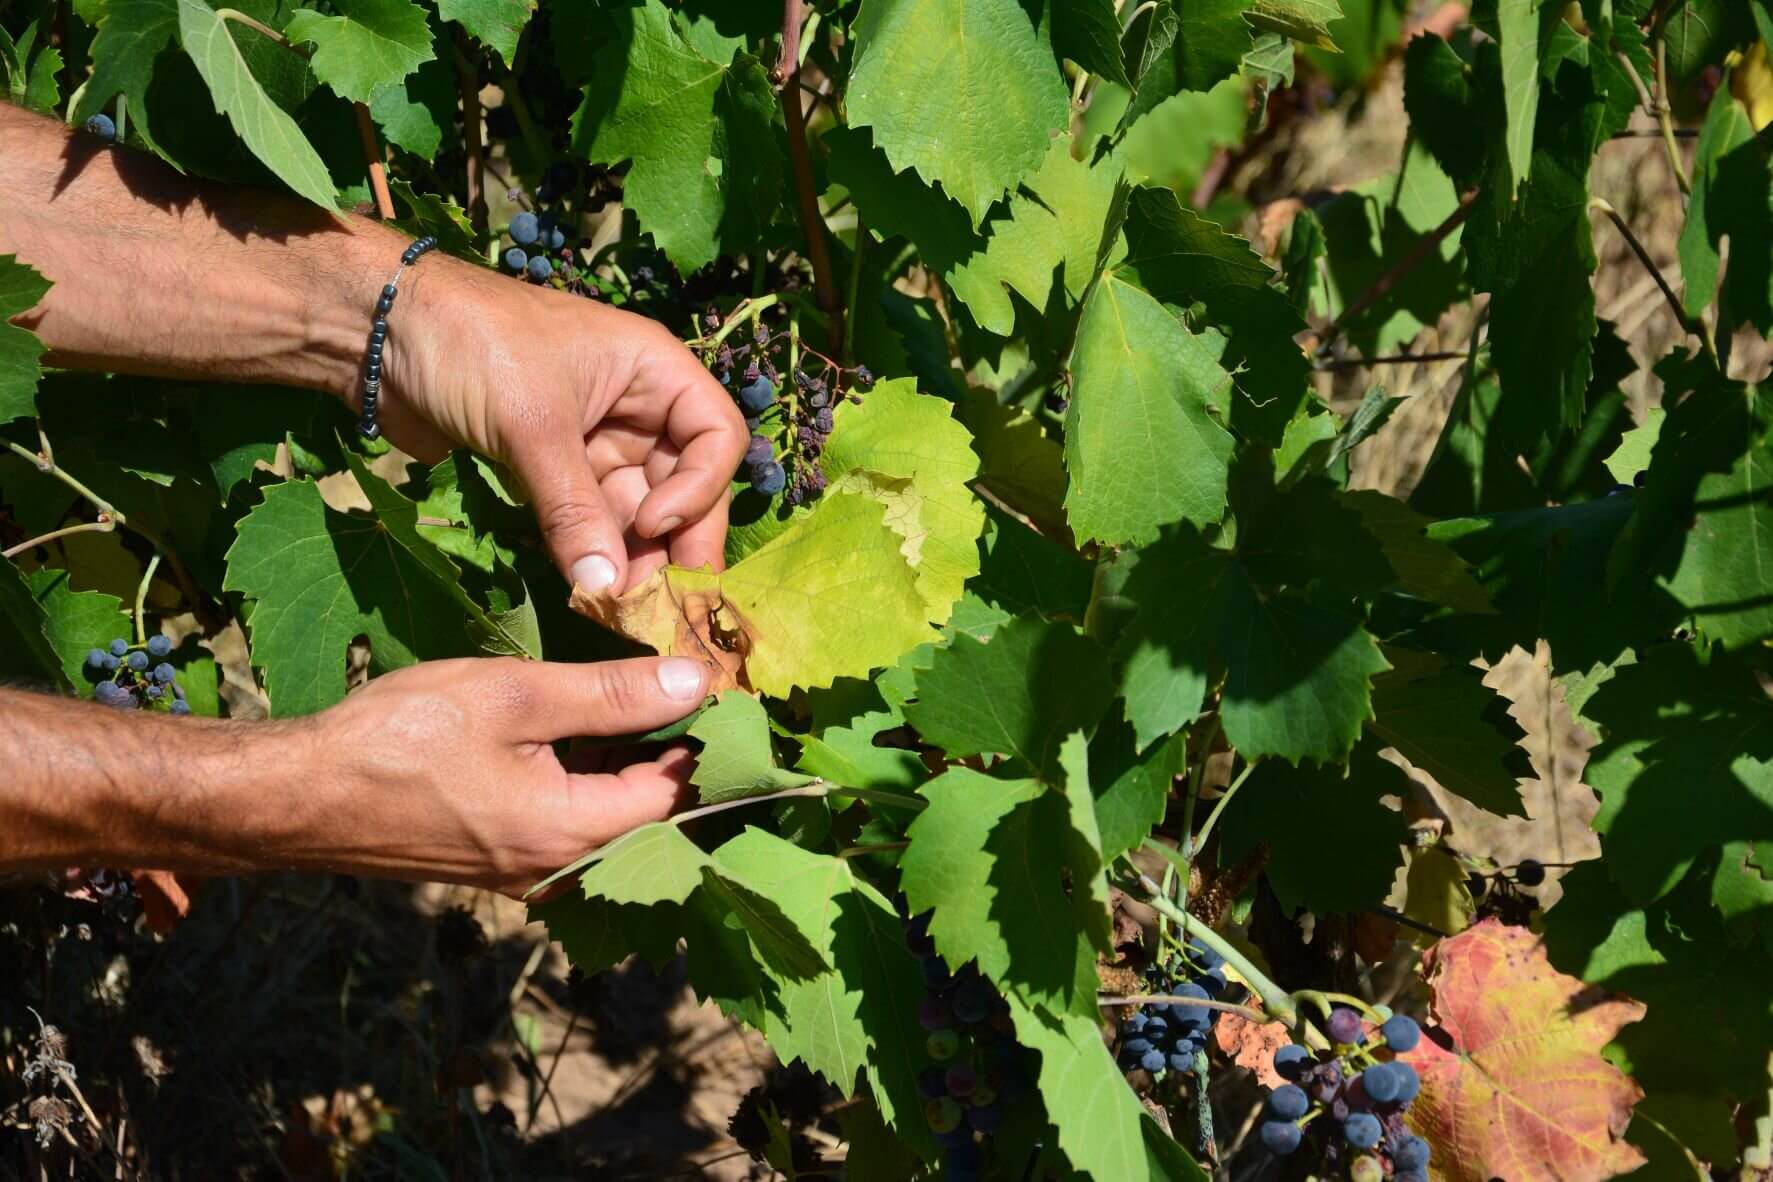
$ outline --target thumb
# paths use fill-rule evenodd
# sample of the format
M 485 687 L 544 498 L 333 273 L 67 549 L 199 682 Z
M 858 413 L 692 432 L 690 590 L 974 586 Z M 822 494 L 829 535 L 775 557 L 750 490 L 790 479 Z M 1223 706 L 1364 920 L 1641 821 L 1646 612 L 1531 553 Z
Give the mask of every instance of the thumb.
M 532 502 L 546 544 L 557 567 L 570 582 L 590 592 L 618 592 L 628 571 L 623 531 L 602 493 L 580 438 L 571 435 L 530 453 L 525 462 L 512 464 L 529 489 Z

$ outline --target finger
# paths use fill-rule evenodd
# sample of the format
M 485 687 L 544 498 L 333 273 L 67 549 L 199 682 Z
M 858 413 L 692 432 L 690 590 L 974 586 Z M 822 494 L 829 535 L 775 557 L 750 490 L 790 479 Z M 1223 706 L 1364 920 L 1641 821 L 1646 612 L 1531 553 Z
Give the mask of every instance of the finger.
M 608 736 L 643 734 L 680 719 L 692 711 L 705 698 L 710 673 L 701 662 L 684 657 L 651 657 L 580 664 L 517 662 L 508 672 L 518 692 L 509 696 L 515 707 L 520 736 L 532 742 L 548 742 L 581 735 Z
M 729 523 L 731 495 L 728 489 L 703 517 L 684 526 L 670 536 L 669 544 L 670 560 L 676 565 L 694 569 L 706 567 L 718 572 L 725 568 L 724 546 Z
M 636 530 L 644 536 L 657 537 L 704 516 L 727 490 L 749 443 L 749 431 L 732 401 L 711 378 L 704 376 L 708 390 L 700 384 L 673 402 L 667 422 L 668 437 L 682 450 L 672 474 L 651 490 L 636 512 Z
M 641 825 L 667 819 L 690 795 L 689 777 L 695 764 L 682 750 L 651 761 L 631 765 L 614 774 L 568 776 L 574 830 L 587 847 L 604 844 Z
M 622 586 L 627 564 L 622 525 L 609 508 L 579 434 L 563 432 L 556 426 L 542 428 L 529 436 L 529 446 L 512 449 L 511 464 L 530 490 L 533 505 L 548 548 L 558 568 L 574 584 L 590 592 L 610 591 Z

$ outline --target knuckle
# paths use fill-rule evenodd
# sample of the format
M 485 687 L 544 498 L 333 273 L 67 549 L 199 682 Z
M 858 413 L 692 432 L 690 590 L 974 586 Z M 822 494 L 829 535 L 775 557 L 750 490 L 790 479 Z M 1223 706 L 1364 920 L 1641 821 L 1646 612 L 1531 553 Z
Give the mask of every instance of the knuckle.
M 508 716 L 519 717 L 531 713 L 536 704 L 536 695 L 533 687 L 524 675 L 523 663 L 514 658 L 488 658 L 488 667 L 477 680 L 476 696 L 492 710 Z
M 569 493 L 535 505 L 538 524 L 545 536 L 554 536 L 566 531 L 587 528 L 595 529 L 600 525 L 601 506 L 589 498 Z
M 644 680 L 637 670 L 627 664 L 605 663 L 590 666 L 594 696 L 615 713 L 626 714 L 644 706 L 649 697 Z

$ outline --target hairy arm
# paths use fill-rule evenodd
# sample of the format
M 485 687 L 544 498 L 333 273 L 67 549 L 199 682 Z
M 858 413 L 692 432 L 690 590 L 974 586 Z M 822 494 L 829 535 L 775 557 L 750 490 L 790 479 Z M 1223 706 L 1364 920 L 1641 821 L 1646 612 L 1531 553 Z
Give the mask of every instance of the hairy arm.
M 555 870 L 639 824 L 666 818 L 684 790 L 691 764 L 682 748 L 633 762 L 605 748 L 560 759 L 554 743 L 570 736 L 639 734 L 678 719 L 702 701 L 708 679 L 700 663 L 682 658 L 641 658 L 576 666 L 505 659 L 434 661 L 380 677 L 333 708 L 308 718 L 275 722 L 230 722 L 119 710 L 70 699 L 0 688 L 0 872 L 87 866 L 123 866 L 207 873 L 294 869 L 464 883 L 520 894 Z
M 553 557 L 564 576 L 592 590 L 619 590 L 668 560 L 691 566 L 721 565 L 730 481 L 749 438 L 733 400 L 669 331 L 652 321 L 556 290 L 520 282 L 432 251 L 401 277 L 383 356 L 382 425 L 391 442 L 424 460 L 460 443 L 507 462 L 525 484 Z M 44 340 L 51 365 L 235 383 L 271 383 L 325 391 L 356 405 L 373 307 L 409 239 L 380 223 L 325 211 L 287 195 L 203 183 L 138 152 L 107 148 L 54 122 L 0 102 L 0 254 L 16 254 L 55 283 L 41 304 L 14 319 Z

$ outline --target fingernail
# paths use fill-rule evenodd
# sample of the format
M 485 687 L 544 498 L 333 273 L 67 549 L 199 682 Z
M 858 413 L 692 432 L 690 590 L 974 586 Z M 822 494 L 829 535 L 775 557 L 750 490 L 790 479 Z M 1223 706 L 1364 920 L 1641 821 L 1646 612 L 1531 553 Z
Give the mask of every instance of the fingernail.
M 607 589 L 616 581 L 616 570 L 612 562 L 600 555 L 591 555 L 577 561 L 572 568 L 574 582 L 587 591 L 595 593 Z
M 683 658 L 669 658 L 660 662 L 657 672 L 660 687 L 667 697 L 678 700 L 687 700 L 700 697 L 703 691 L 704 675 L 702 666 L 698 662 Z
M 655 528 L 654 536 L 666 534 L 682 526 L 684 520 L 679 516 L 670 516 L 660 521 Z

